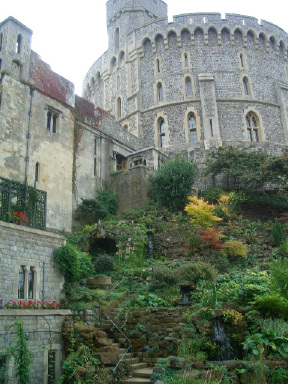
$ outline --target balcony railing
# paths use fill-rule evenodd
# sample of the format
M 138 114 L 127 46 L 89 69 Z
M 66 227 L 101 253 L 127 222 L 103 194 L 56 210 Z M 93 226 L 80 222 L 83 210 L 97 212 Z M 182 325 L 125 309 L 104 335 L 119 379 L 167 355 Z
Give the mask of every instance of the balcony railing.
M 26 226 L 38 229 L 45 230 L 46 226 L 46 199 L 47 193 L 30 186 L 26 186 L 21 183 L 0 177 L 0 221 L 11 222 L 11 223 L 15 222 L 13 212 L 22 212 L 29 219 L 25 223 Z

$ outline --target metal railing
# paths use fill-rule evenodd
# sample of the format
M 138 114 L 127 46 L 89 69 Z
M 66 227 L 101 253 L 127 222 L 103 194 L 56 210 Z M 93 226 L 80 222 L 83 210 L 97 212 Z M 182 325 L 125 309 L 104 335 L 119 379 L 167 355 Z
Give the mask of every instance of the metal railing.
M 30 186 L 14 181 L 0 177 L 0 220 L 7 222 L 15 222 L 15 218 L 13 218 L 13 212 L 18 214 L 21 212 L 28 218 L 27 222 L 25 222 L 25 226 L 44 230 L 46 226 L 46 205 L 47 193 Z
M 110 383 L 114 384 L 115 382 L 115 375 L 122 362 L 124 361 L 128 353 L 131 353 L 130 362 L 130 369 L 132 372 L 132 344 L 130 340 L 124 333 L 113 321 L 108 315 L 103 312 L 101 306 L 101 302 L 106 298 L 120 285 L 125 281 L 129 279 L 128 277 L 125 277 L 118 283 L 112 288 L 103 296 L 99 299 L 98 304 L 99 315 L 98 317 L 100 326 L 102 329 L 102 313 L 104 314 L 106 318 L 111 324 L 125 339 L 128 345 L 127 349 L 125 351 L 122 355 L 115 367 L 112 370 L 112 382 Z

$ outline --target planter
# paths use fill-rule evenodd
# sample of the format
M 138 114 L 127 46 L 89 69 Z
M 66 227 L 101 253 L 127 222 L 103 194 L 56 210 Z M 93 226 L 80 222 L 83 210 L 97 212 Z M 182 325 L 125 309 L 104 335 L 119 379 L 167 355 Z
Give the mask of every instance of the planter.
M 109 276 L 94 276 L 96 277 L 91 277 L 87 279 L 87 284 L 90 289 L 102 289 L 109 288 L 111 285 L 111 277 Z

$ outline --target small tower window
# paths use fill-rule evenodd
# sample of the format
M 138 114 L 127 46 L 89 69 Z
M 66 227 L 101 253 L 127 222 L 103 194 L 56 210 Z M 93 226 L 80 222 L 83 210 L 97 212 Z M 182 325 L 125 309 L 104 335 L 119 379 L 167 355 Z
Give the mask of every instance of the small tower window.
M 20 34 L 17 36 L 16 47 L 16 53 L 20 54 L 21 52 L 22 37 Z
M 247 136 L 248 140 L 252 142 L 258 142 L 259 140 L 259 128 L 258 119 L 254 113 L 251 112 L 246 115 L 246 120 Z
M 2 50 L 3 38 L 3 33 L 0 33 L 0 52 Z
M 186 94 L 187 97 L 192 96 L 192 87 L 191 80 L 188 76 L 185 80 Z
M 120 41 L 119 32 L 119 28 L 116 28 L 115 32 L 114 41 L 115 50 L 119 50 L 119 39 Z
M 158 101 L 160 102 L 163 101 L 163 88 L 161 83 L 158 83 L 157 88 Z
M 119 96 L 117 99 L 116 112 L 116 116 L 117 118 L 121 118 L 122 114 L 122 106 L 121 99 Z
M 35 183 L 38 182 L 39 182 L 40 172 L 40 164 L 38 161 L 35 165 Z
M 159 122 L 159 137 L 160 147 L 162 148 L 166 147 L 166 141 L 165 128 L 165 124 L 164 119 L 160 119 Z
M 242 52 L 240 55 L 240 62 L 241 68 L 244 68 L 245 67 L 244 62 L 244 56 Z
M 188 56 L 186 52 L 184 55 L 184 64 L 185 68 L 188 68 Z
M 243 85 L 244 95 L 246 96 L 250 94 L 249 89 L 249 83 L 247 77 L 244 77 L 243 80 Z
M 160 73 L 161 72 L 160 61 L 159 59 L 156 59 L 156 69 L 157 73 Z

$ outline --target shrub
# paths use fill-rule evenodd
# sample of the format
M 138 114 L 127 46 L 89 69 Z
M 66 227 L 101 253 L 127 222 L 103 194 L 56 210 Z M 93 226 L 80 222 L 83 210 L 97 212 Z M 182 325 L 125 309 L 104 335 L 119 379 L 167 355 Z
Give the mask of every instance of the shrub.
M 117 210 L 117 206 L 118 202 L 117 196 L 110 192 L 106 190 L 107 191 L 102 191 L 98 192 L 96 199 L 82 199 L 82 203 L 77 206 L 76 212 L 83 215 L 90 214 L 94 215 L 94 220 L 97 221 L 106 217 L 110 214 L 115 214 Z
M 195 180 L 196 172 L 195 164 L 192 163 L 182 156 L 183 157 L 177 157 L 164 163 L 161 168 L 156 171 L 154 176 L 150 180 L 150 191 L 160 205 L 166 206 L 170 211 L 175 212 L 183 209 L 187 201 L 187 197 L 191 192 L 192 186 Z
M 201 245 L 199 245 L 203 248 L 210 248 L 216 250 L 220 250 L 223 246 L 223 244 L 221 244 L 220 239 L 223 235 L 223 230 L 216 228 L 217 227 L 213 227 L 211 228 L 203 229 L 199 229 L 198 228 L 197 233 L 201 240 Z
M 155 307 L 153 308 L 162 307 L 170 307 L 170 305 L 169 303 L 158 296 L 152 293 L 148 293 L 150 294 L 143 295 L 139 295 L 133 302 L 136 307 Z
M 101 273 L 109 271 L 112 271 L 114 267 L 114 262 L 113 257 L 108 254 L 104 253 L 99 256 L 98 256 L 94 262 L 94 266 L 96 274 L 97 273 Z
M 94 274 L 94 270 L 90 255 L 86 253 L 78 251 L 73 245 L 67 243 L 67 244 L 55 250 L 54 253 L 55 262 L 56 262 L 65 280 L 65 283 L 72 283 L 90 276 Z
M 177 284 L 177 276 L 176 276 L 174 271 L 171 270 L 166 267 L 160 267 L 152 271 L 151 278 L 149 289 L 152 291 L 157 291 L 155 290 L 166 288 L 171 286 Z
M 248 249 L 246 245 L 239 241 L 235 241 L 231 240 L 224 243 L 223 247 L 223 251 L 227 256 L 236 257 L 241 257 L 245 259 L 247 258 L 248 253 Z
M 191 201 L 185 206 L 185 210 L 190 217 L 190 221 L 193 226 L 197 227 L 206 228 L 211 227 L 215 223 L 222 220 L 213 214 L 215 209 L 214 205 L 207 202 L 200 198 L 190 196 L 187 198 Z
M 283 240 L 283 231 L 282 226 L 279 220 L 277 219 L 275 219 L 272 229 L 272 236 L 274 241 L 274 245 L 275 243 L 276 247 L 278 247 L 282 244 Z
M 256 306 L 263 314 L 277 318 L 281 317 L 285 319 L 288 319 L 288 300 L 286 299 L 282 296 L 276 293 L 274 294 L 269 294 L 261 296 L 254 298 Z
M 192 234 L 191 234 L 188 241 L 189 245 L 192 250 L 196 250 L 200 248 L 202 244 L 202 240 L 201 240 L 200 236 L 194 233 Z
M 286 259 L 285 261 L 277 260 L 277 261 L 272 263 L 271 266 L 271 279 L 270 277 L 272 291 L 277 293 L 284 297 L 284 298 L 288 300 L 288 262 Z
M 210 188 L 205 191 L 202 191 L 201 194 L 205 200 L 212 201 L 210 202 L 216 203 L 219 199 L 221 195 L 225 194 L 225 192 L 222 188 L 214 187 L 212 188 Z
M 213 281 L 217 275 L 217 271 L 215 267 L 208 263 L 202 262 L 191 263 L 193 262 L 182 265 L 179 270 L 179 278 L 183 281 L 189 281 L 195 284 L 196 285 L 200 280 Z

